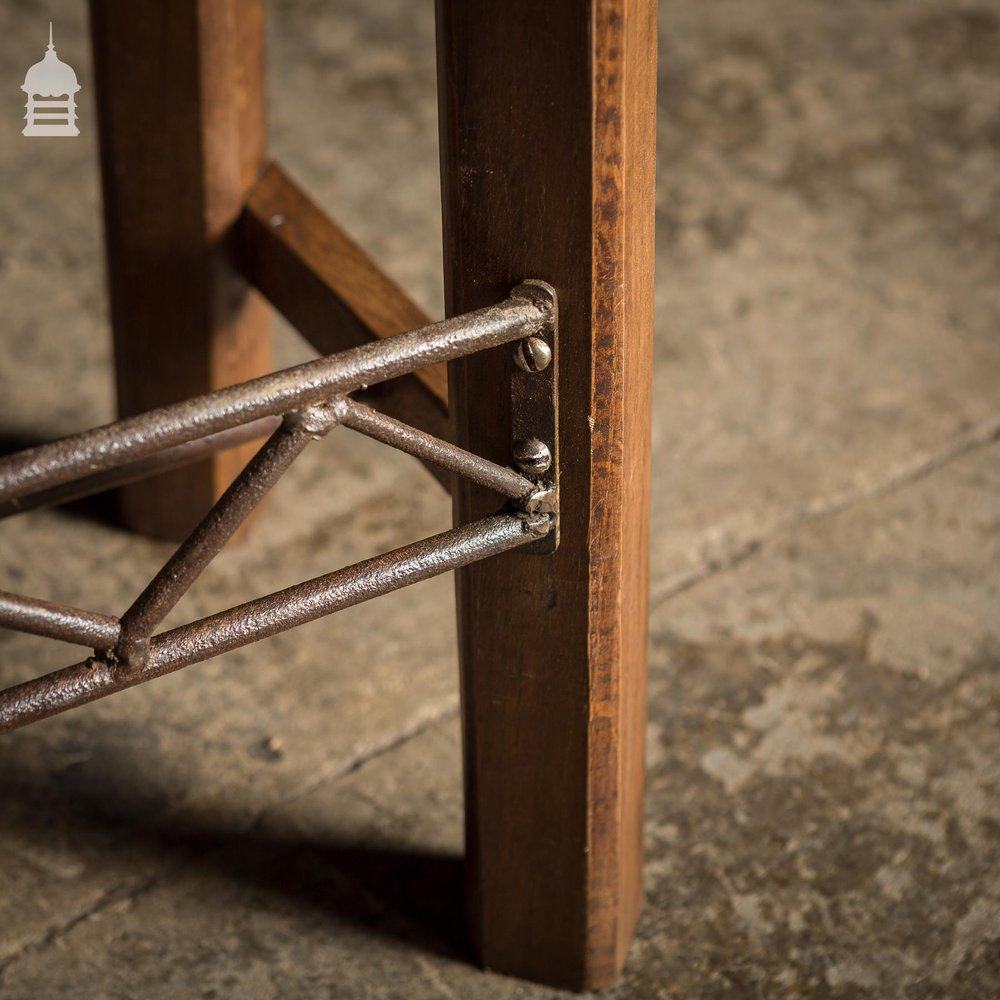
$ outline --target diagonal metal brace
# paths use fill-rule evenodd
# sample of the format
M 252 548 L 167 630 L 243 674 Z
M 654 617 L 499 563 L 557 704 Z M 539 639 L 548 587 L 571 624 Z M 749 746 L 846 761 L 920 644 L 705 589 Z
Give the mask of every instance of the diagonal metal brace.
M 372 343 L 0 459 L 0 516 L 34 505 L 31 498 L 68 496 L 79 479 L 109 485 L 116 471 L 156 470 L 153 456 L 201 455 L 209 443 L 228 441 L 243 428 L 283 416 L 280 426 L 120 619 L 0 591 L 0 626 L 91 646 L 95 655 L 74 666 L 0 691 L 0 732 L 7 731 L 458 567 L 517 548 L 533 552 L 553 552 L 558 542 L 557 301 L 552 286 L 535 280 L 522 282 L 503 303 L 376 343 Z M 268 490 L 306 446 L 340 424 L 462 476 L 507 498 L 509 506 L 495 515 L 158 635 L 155 630 Z M 497 464 L 351 400 L 349 393 L 420 368 L 506 344 L 513 344 L 512 393 L 513 469 Z

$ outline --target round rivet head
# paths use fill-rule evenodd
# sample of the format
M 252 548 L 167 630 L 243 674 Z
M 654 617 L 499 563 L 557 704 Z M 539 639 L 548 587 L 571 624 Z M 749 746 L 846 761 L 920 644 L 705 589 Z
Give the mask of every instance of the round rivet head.
M 545 472 L 550 468 L 552 459 L 549 449 L 543 442 L 533 438 L 517 442 L 514 448 L 514 458 L 517 465 L 524 473 L 540 474 Z
M 548 367 L 552 359 L 552 352 L 545 340 L 536 336 L 531 336 L 518 342 L 514 351 L 514 359 L 517 366 L 526 372 L 533 373 L 541 372 Z

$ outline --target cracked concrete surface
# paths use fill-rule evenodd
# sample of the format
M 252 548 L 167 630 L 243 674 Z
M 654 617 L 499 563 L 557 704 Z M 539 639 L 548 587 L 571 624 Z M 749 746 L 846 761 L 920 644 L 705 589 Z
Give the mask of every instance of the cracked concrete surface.
M 622 981 L 608 997 L 988 997 L 1000 994 L 1000 572 L 1000 9 L 994 0 L 893 0 L 831 4 L 815 0 L 678 0 L 664 8 L 660 75 L 651 652 L 646 910 Z M 468 963 L 458 918 L 461 800 L 451 582 L 439 579 L 3 738 L 0 755 L 0 997 L 464 997 L 552 997 L 554 992 L 479 972 Z M 271 126 L 276 155 L 431 313 L 441 313 L 432 9 L 430 3 L 271 0 Z M 0 444 L 9 449 L 101 422 L 112 414 L 88 54 L 80 4 L 50 3 L 60 52 L 82 79 L 79 141 L 34 143 L 17 135 L 16 109 L 0 147 L 0 299 L 5 307 L 0 374 Z M 312 447 L 278 487 L 253 543 L 223 553 L 172 616 L 178 622 L 437 530 L 449 522 L 440 490 L 410 459 L 342 433 Z M 119 610 L 162 562 L 166 548 L 110 527 L 93 505 L 0 523 L 0 586 L 107 611 Z M 0 84 L 11 95 L 45 40 L 34 4 L 0 7 Z M 71 647 L 0 633 L 0 675 L 5 685 L 73 660 Z M 289 330 L 278 330 L 280 364 L 308 356 Z

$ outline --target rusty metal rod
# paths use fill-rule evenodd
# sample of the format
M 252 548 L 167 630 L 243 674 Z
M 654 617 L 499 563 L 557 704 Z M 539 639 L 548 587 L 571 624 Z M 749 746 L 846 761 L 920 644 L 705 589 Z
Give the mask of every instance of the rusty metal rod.
M 189 535 L 121 618 L 121 637 L 114 653 L 132 669 L 137 656 L 144 656 L 148 640 L 154 631 L 262 499 L 310 442 L 324 435 L 338 423 L 344 411 L 345 401 L 339 398 L 326 405 L 314 405 L 301 412 L 289 414 Z
M 43 509 L 78 500 L 164 472 L 187 465 L 220 451 L 269 436 L 282 419 L 277 416 L 270 416 L 171 447 L 126 464 L 97 472 L 69 482 L 0 503 L 0 519 L 31 510 Z
M 0 733 L 6 732 L 223 653 L 465 565 L 527 544 L 552 529 L 547 518 L 524 519 L 513 514 L 499 514 L 456 528 L 153 637 L 148 660 L 134 669 L 122 670 L 97 657 L 0 691 Z
M 538 332 L 548 315 L 544 308 L 525 298 L 512 297 L 497 305 L 451 318 L 424 328 L 354 348 L 246 382 L 151 411 L 0 459 L 0 503 L 8 500 L 143 457 L 154 452 L 269 415 L 281 414 L 338 394 L 350 392 L 429 366 L 507 343 Z
M 110 649 L 117 642 L 119 635 L 119 620 L 113 617 L 51 602 L 0 591 L 0 627 L 6 628 L 99 649 Z
M 519 500 L 531 494 L 536 488 L 534 483 L 511 469 L 497 464 L 352 400 L 347 400 L 342 424 L 394 448 L 459 474 L 506 497 Z

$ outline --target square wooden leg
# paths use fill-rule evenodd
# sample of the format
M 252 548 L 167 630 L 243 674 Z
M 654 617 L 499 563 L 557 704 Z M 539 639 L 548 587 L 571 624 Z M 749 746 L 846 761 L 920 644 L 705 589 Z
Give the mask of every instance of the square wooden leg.
M 523 278 L 541 278 L 557 288 L 560 312 L 561 545 L 555 556 L 510 554 L 460 570 L 457 585 L 462 683 L 470 916 L 481 959 L 488 968 L 559 986 L 586 988 L 612 983 L 621 968 L 641 904 L 654 192 L 656 22 L 655 0 L 507 0 L 438 0 L 439 78 L 447 308 L 451 315 L 496 301 Z M 451 364 L 449 393 L 456 442 L 501 463 L 511 461 L 509 382 L 511 350 L 498 349 Z M 485 515 L 497 501 L 471 484 L 461 483 L 455 498 L 456 522 Z
M 170 4 L 123 0 L 91 0 L 92 32 L 100 132 L 106 237 L 119 415 L 123 417 L 266 373 L 270 368 L 270 315 L 266 304 L 232 268 L 232 228 L 262 167 L 264 152 L 264 0 L 171 0 Z M 123 516 L 128 526 L 160 538 L 183 539 L 257 447 L 252 443 L 155 479 L 132 484 L 121 491 Z

